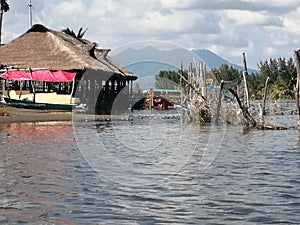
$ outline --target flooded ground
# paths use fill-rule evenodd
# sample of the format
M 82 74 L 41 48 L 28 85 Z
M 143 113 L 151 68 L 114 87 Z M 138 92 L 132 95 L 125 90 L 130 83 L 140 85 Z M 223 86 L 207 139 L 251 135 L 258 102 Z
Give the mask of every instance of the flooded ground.
M 0 224 L 7 224 L 299 224 L 300 218 L 300 143 L 298 130 L 294 129 L 275 131 L 252 130 L 246 133 L 238 126 L 203 126 L 182 124 L 179 118 L 142 118 L 129 121 L 116 121 L 96 123 L 90 122 L 17 124 L 0 124 Z M 296 122 L 296 117 L 291 115 L 269 117 L 269 121 L 278 125 L 293 126 Z

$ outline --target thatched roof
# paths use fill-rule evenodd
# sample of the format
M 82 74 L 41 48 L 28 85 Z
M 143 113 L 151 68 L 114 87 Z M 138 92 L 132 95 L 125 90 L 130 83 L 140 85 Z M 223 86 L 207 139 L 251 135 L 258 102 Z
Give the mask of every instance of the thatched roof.
M 83 42 L 71 36 L 64 33 L 51 30 L 39 24 L 37 24 L 27 31 L 27 32 L 4 45 L 0 46 L 0 65 L 21 68 L 43 68 L 53 70 L 78 70 L 91 69 L 105 71 L 107 72 L 120 73 L 118 69 L 111 66 L 109 64 L 97 59 L 94 52 L 96 44 Z
M 132 76 L 136 78 L 136 77 L 133 72 L 129 71 L 126 67 L 122 66 L 121 64 L 114 60 L 110 57 L 109 58 L 108 53 L 112 50 L 110 49 L 98 49 L 96 47 L 94 51 L 96 58 L 102 62 L 104 62 L 110 66 L 110 68 L 115 69 L 119 71 L 119 73 L 123 74 L 126 76 Z

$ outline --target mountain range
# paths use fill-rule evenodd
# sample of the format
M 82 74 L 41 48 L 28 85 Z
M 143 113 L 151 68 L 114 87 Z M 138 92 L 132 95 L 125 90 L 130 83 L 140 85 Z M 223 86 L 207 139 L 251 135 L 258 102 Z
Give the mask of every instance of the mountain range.
M 179 48 L 168 50 L 164 50 L 158 49 L 152 46 L 147 46 L 143 48 L 137 49 L 130 47 L 122 51 L 117 54 L 112 54 L 111 57 L 130 70 L 137 75 L 139 79 L 147 79 L 147 83 L 154 84 L 154 78 L 161 70 L 170 71 L 178 71 L 181 67 L 186 70 L 190 64 L 196 61 L 202 61 L 206 66 L 208 70 L 218 68 L 222 65 L 226 64 L 241 71 L 243 70 L 243 67 L 239 65 L 230 62 L 218 55 L 209 50 L 204 49 L 194 50 L 189 51 L 185 49 Z M 248 73 L 258 73 L 258 70 L 248 69 Z

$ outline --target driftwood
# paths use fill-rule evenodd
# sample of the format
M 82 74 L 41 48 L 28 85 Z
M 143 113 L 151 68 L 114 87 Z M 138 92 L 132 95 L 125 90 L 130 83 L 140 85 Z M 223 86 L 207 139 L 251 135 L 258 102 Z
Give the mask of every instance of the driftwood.
M 262 124 L 257 124 L 256 128 L 263 130 L 287 130 L 290 128 L 281 126 L 276 126 L 268 124 L 260 123 Z
M 263 122 L 264 123 L 257 123 L 256 121 L 251 115 L 248 110 L 248 108 L 243 106 L 237 94 L 234 90 L 230 89 L 228 90 L 235 96 L 239 106 L 242 111 L 244 118 L 245 118 L 247 127 L 250 127 L 247 125 L 251 124 L 253 128 L 254 127 L 261 130 L 287 130 L 291 128 L 286 127 L 273 125 L 267 124 Z
M 243 106 L 240 100 L 238 95 L 237 94 L 234 90 L 230 88 L 231 89 L 228 89 L 234 96 L 236 99 L 241 110 L 246 121 L 247 126 L 248 125 L 251 124 L 254 128 L 257 124 L 256 120 L 252 117 L 248 110 L 248 108 Z

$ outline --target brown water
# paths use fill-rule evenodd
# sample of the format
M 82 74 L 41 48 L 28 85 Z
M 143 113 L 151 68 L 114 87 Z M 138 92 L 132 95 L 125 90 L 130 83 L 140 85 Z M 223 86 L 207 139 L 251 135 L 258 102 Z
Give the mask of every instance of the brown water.
M 98 123 L 83 122 L 46 124 L 0 124 L 0 224 L 300 224 L 300 149 L 299 132 L 294 129 L 279 131 L 265 131 L 253 130 L 244 134 L 239 126 L 201 127 L 184 125 L 177 119 L 141 119 L 132 121 L 118 121 Z M 293 125 L 296 120 L 295 116 L 279 116 L 270 118 L 281 125 Z

